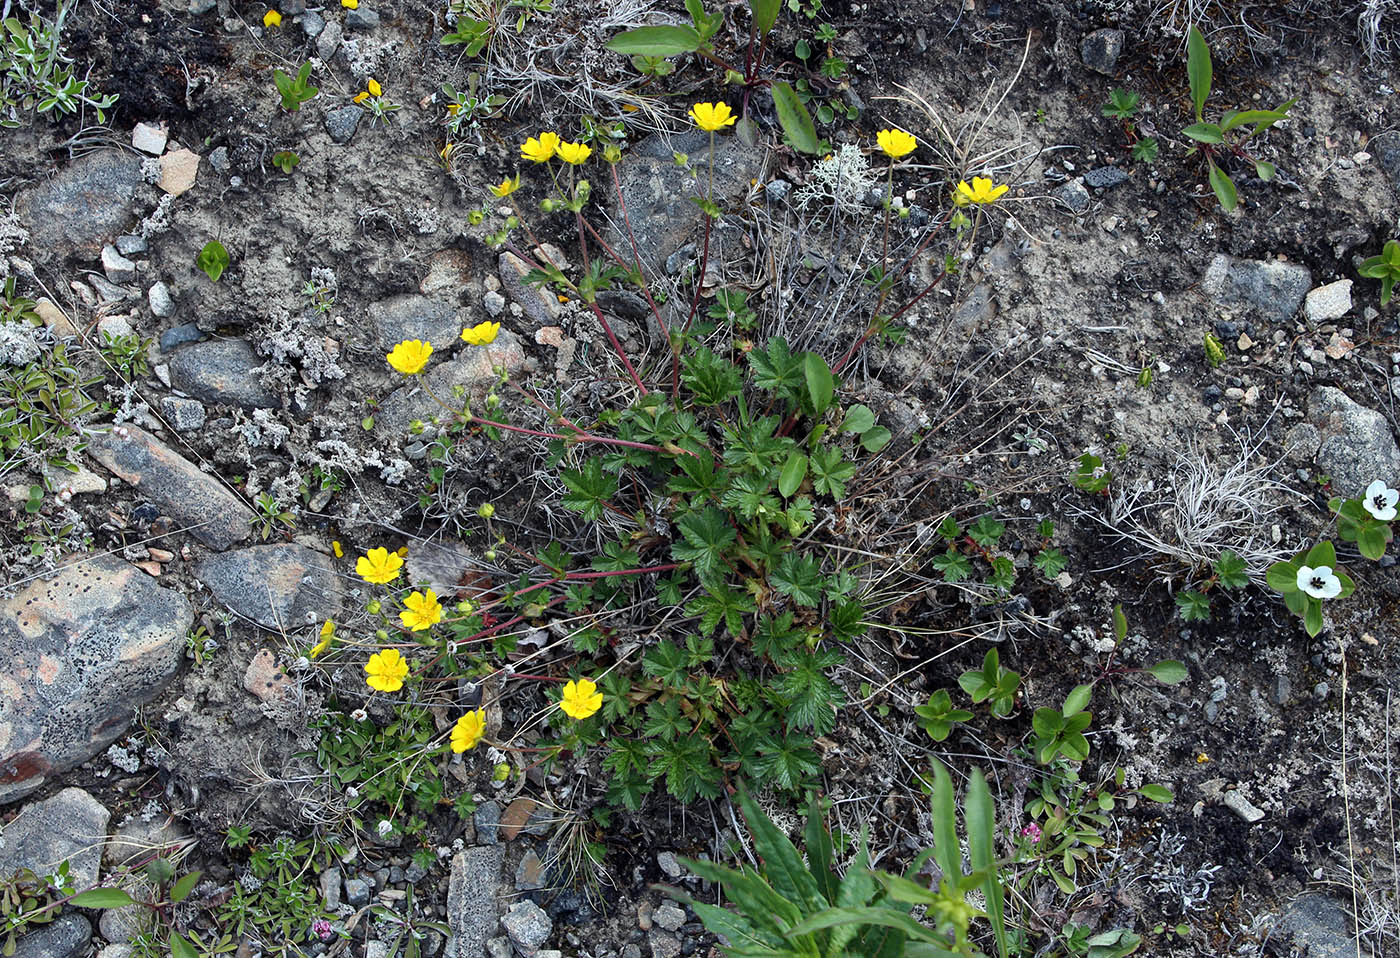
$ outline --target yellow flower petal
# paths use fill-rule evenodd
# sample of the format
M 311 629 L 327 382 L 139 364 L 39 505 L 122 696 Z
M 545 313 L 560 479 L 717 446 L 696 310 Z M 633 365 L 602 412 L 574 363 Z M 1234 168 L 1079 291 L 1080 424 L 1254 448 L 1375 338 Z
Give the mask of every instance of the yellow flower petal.
M 560 709 L 571 717 L 580 720 L 585 719 L 597 712 L 602 706 L 603 694 L 597 691 L 597 685 L 586 677 L 566 683 L 563 689 L 560 702 Z
M 570 142 L 568 143 L 560 143 L 556 149 L 557 154 L 561 160 L 571 165 L 579 165 L 585 162 L 591 154 L 592 150 L 587 144 Z
M 903 130 L 895 129 L 885 129 L 877 132 L 877 142 L 881 149 L 891 158 L 898 159 L 912 152 L 917 147 L 917 141 L 913 136 Z
M 554 132 L 547 131 L 539 134 L 538 138 L 534 137 L 528 138 L 521 148 L 522 158 L 537 163 L 543 163 L 553 158 L 560 144 L 560 137 Z
M 282 15 L 276 10 L 270 9 L 264 14 L 263 23 L 266 28 L 271 28 L 280 26 L 282 22 Z
M 468 712 L 459 718 L 452 729 L 450 738 L 452 751 L 459 754 L 470 750 L 476 746 L 484 736 L 485 726 L 485 713 L 483 708 Z
M 433 351 L 432 346 L 419 340 L 406 340 L 396 345 L 386 358 L 390 366 L 399 372 L 409 376 L 420 372 L 427 362 Z
M 373 96 L 377 97 L 382 95 L 382 87 L 374 78 L 370 77 L 367 82 L 367 91 Z
M 461 339 L 468 344 L 480 346 L 490 344 L 496 339 L 500 329 L 500 322 L 485 321 L 473 327 L 462 330 Z
M 397 649 L 390 648 L 374 653 L 365 664 L 366 682 L 375 691 L 392 692 L 401 689 L 408 674 L 409 669 L 407 661 Z
M 427 589 L 422 593 L 415 591 L 403 600 L 404 610 L 399 615 L 403 625 L 413 631 L 424 631 L 439 623 L 442 619 L 443 609 L 432 589 Z
M 396 580 L 404 560 L 396 553 L 390 553 L 385 547 L 371 549 L 357 560 L 356 573 L 367 582 L 375 584 L 384 584 Z
M 696 103 L 689 110 L 690 117 L 700 129 L 712 132 L 737 123 L 737 117 L 732 112 L 728 104 L 724 102 L 715 103 Z
M 518 175 L 513 178 L 506 177 L 499 185 L 490 187 L 490 191 L 498 198 L 505 198 L 517 190 L 520 184 L 520 178 Z
M 359 0 L 341 0 L 342 7 L 349 10 L 357 10 L 359 5 Z

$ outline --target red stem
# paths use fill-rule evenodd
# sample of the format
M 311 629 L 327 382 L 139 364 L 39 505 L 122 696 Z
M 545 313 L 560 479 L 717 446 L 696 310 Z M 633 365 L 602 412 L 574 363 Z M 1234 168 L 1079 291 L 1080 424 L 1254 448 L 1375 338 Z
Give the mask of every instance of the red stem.
M 642 394 L 646 395 L 649 391 L 642 383 L 605 316 L 594 300 L 590 298 L 588 302 L 608 337 L 610 342 L 636 386 Z M 582 214 L 576 212 L 576 221 L 585 272 L 589 269 L 588 257 L 586 249 L 587 242 Z

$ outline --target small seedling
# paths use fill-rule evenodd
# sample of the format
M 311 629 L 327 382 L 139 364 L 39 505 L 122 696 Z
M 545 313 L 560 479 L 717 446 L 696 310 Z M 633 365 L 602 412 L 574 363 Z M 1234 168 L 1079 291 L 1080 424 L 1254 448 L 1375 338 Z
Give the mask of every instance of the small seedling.
M 284 174 L 291 174 L 292 170 L 300 164 L 300 158 L 295 152 L 287 150 L 277 152 L 273 155 L 272 160 L 273 165 L 280 169 Z
M 1203 335 L 1203 346 L 1204 356 L 1208 364 L 1213 368 L 1219 367 L 1226 360 L 1226 354 L 1221 342 L 1209 331 Z
M 1137 93 L 1118 88 L 1113 91 L 1108 102 L 1101 109 L 1102 115 L 1124 121 L 1128 121 L 1138 112 L 1141 95 Z
M 1355 590 L 1355 582 L 1336 565 L 1335 546 L 1329 541 L 1322 541 L 1308 550 L 1297 553 L 1292 559 L 1275 563 L 1269 567 L 1267 574 L 1268 585 L 1283 596 L 1289 611 L 1302 617 L 1308 634 L 1315 637 L 1321 632 L 1323 625 L 1322 604 L 1324 600 L 1348 598 Z
M 1100 492 L 1106 489 L 1112 480 L 1112 473 L 1105 467 L 1102 459 L 1095 455 L 1087 453 L 1078 458 L 1078 467 L 1071 477 L 1071 482 L 1075 487 L 1087 492 L 1094 493 Z
M 990 700 L 993 715 L 1000 718 L 1008 717 L 1014 708 L 1021 677 L 1019 673 L 1000 667 L 997 648 L 987 650 L 982 668 L 969 670 L 959 675 L 959 685 L 972 699 L 974 703 Z
M 1386 242 L 1381 254 L 1369 258 L 1363 262 L 1357 272 L 1364 278 L 1381 279 L 1381 292 L 1380 305 L 1385 308 L 1390 302 L 1395 284 L 1400 278 L 1400 243 L 1393 239 Z
M 293 112 L 298 111 L 303 103 L 315 97 L 319 93 L 319 88 L 309 83 L 312 66 L 309 61 L 301 66 L 295 78 L 291 77 L 280 69 L 274 69 L 274 82 L 281 97 L 283 109 Z
M 218 240 L 212 240 L 202 248 L 196 259 L 196 266 L 208 275 L 212 282 L 218 282 L 222 274 L 228 265 L 230 260 L 227 249 Z

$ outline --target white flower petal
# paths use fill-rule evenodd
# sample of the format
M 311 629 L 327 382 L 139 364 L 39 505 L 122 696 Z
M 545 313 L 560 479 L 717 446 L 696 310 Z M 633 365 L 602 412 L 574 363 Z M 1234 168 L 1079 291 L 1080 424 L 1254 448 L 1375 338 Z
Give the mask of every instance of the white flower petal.
M 1338 597 L 1342 590 L 1342 585 L 1340 579 L 1335 576 L 1330 576 L 1325 579 L 1317 597 L 1321 599 L 1330 599 Z
M 1384 480 L 1378 479 L 1370 483 L 1367 488 L 1364 497 L 1365 499 L 1369 500 L 1383 494 L 1387 491 L 1387 485 Z
M 1296 577 L 1296 585 L 1299 590 L 1312 594 L 1309 590 L 1311 581 L 1314 577 L 1314 571 L 1310 566 L 1302 565 L 1298 570 Z

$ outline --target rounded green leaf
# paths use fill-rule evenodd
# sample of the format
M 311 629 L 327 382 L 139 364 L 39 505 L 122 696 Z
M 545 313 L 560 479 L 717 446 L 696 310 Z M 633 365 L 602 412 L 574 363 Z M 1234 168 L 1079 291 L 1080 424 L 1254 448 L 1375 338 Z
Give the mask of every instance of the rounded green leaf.
M 785 82 L 776 82 L 771 85 L 771 90 L 781 126 L 792 144 L 799 151 L 811 154 L 820 153 L 820 145 L 812 118 L 791 85 Z
M 874 426 L 876 420 L 873 412 L 866 405 L 858 404 L 847 409 L 841 428 L 841 432 L 851 432 L 859 435 L 864 433 Z
M 876 425 L 865 432 L 861 437 L 861 446 L 869 452 L 877 452 L 888 444 L 892 438 L 891 432 L 885 427 Z
M 1162 660 L 1147 670 L 1155 679 L 1164 684 L 1171 685 L 1179 684 L 1188 678 L 1188 671 L 1182 662 L 1175 660 Z
M 1233 211 L 1238 204 L 1238 197 L 1235 186 L 1227 174 L 1212 162 L 1209 168 L 1209 181 L 1223 209 L 1227 212 Z
M 1302 564 L 1315 568 L 1324 565 L 1330 568 L 1336 568 L 1336 555 L 1334 546 L 1330 541 L 1325 540 L 1318 543 L 1309 550 Z
M 1389 529 L 1388 525 L 1376 522 L 1369 522 L 1359 527 L 1357 541 L 1358 549 L 1364 557 L 1373 560 L 1378 560 L 1382 558 L 1385 552 Z
M 800 486 L 807 473 L 808 467 L 808 457 L 800 452 L 793 452 L 787 460 L 780 474 L 778 486 L 780 493 L 786 498 L 790 498 Z
M 1092 684 L 1082 684 L 1075 687 L 1069 694 L 1066 699 L 1061 713 L 1066 717 L 1082 712 L 1088 706 L 1092 692 Z
M 1323 617 L 1320 599 L 1309 598 L 1304 613 L 1304 624 L 1309 635 L 1314 637 L 1320 633 L 1323 627 Z
M 1144 797 L 1152 801 L 1160 803 L 1170 803 L 1174 798 L 1174 794 L 1168 789 L 1158 784 L 1145 784 L 1138 789 L 1139 793 Z
M 1299 566 L 1296 562 L 1276 562 L 1269 567 L 1266 574 L 1266 581 L 1270 588 L 1285 595 L 1298 591 L 1296 580 Z

